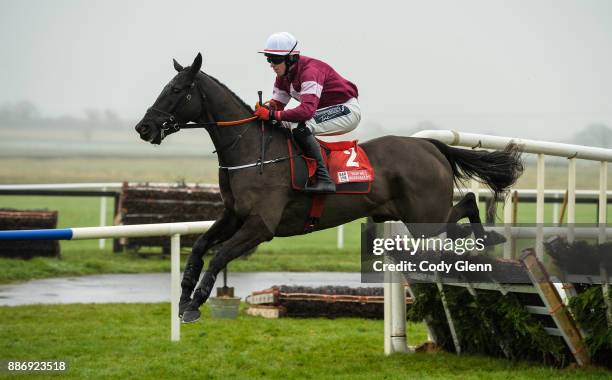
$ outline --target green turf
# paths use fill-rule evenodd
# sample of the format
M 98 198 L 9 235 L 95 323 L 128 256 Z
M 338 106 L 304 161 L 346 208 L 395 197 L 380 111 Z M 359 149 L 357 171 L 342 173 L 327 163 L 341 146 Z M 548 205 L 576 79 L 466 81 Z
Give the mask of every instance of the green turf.
M 205 156 L 208 151 L 203 151 L 202 157 L 159 157 L 153 150 L 148 158 L 136 157 L 46 157 L 42 158 L 30 157 L 0 157 L 0 183 L 53 183 L 76 182 L 120 182 L 124 180 L 146 182 L 174 182 L 179 181 L 213 183 L 218 183 L 218 163 L 215 157 Z M 577 189 L 599 189 L 599 163 L 579 160 L 577 166 Z M 545 185 L 547 189 L 565 189 L 567 185 L 567 166 L 548 160 L 545 172 Z M 517 181 L 516 188 L 536 188 L 535 164 L 528 163 L 524 173 Z M 608 189 L 612 189 L 612 165 L 608 165 Z
M 30 157 L 22 158 L 0 158 L 0 183 L 12 184 L 17 183 L 59 183 L 82 182 L 120 182 L 124 181 L 141 182 L 179 182 L 218 183 L 218 165 L 216 159 L 191 157 L 185 158 L 103 158 L 78 157 L 34 158 Z
M 188 159 L 129 159 L 129 165 L 122 164 L 122 159 L 60 158 L 50 159 L 14 158 L 4 158 L 0 167 L 0 182 L 46 182 L 115 180 L 119 178 L 129 178 L 133 180 L 172 181 L 179 179 L 189 181 L 214 181 L 214 160 L 202 159 L 202 166 L 192 165 Z M 344 250 L 336 249 L 336 228 L 291 238 L 277 238 L 270 242 L 262 244 L 256 253 L 244 260 L 236 260 L 230 264 L 230 271 L 360 271 L 359 251 L 360 247 L 359 220 L 345 227 Z M 55 276 L 78 275 L 105 273 L 133 273 L 169 271 L 168 257 L 150 256 L 143 258 L 125 253 L 115 254 L 111 252 L 109 240 L 105 250 L 99 250 L 97 240 L 61 242 L 62 259 L 37 258 L 30 261 L 0 259 L 0 283 Z M 99 198 L 82 197 L 0 196 L 0 208 L 7 207 L 22 209 L 46 208 L 59 211 L 59 228 L 94 226 L 99 224 Z M 566 168 L 556 166 L 547 167 L 546 183 L 549 188 L 563 188 Z M 579 187 L 595 188 L 597 180 L 597 165 L 590 165 L 579 170 Z M 577 223 L 590 223 L 596 220 L 596 205 L 577 205 Z M 535 208 L 533 204 L 521 203 L 518 212 L 518 222 L 523 223 L 533 223 L 535 219 Z M 519 182 L 519 187 L 534 187 L 533 170 L 531 166 Z M 552 222 L 553 205 L 545 205 L 545 222 Z M 109 199 L 107 221 L 112 222 L 112 203 Z M 185 168 L 180 179 L 174 175 L 176 167 Z M 499 207 L 497 221 L 501 221 L 501 207 Z M 484 205 L 481 204 L 481 212 L 484 220 Z M 607 179 L 612 180 L 612 174 Z
M 279 238 L 267 243 L 262 244 L 255 254 L 247 258 L 233 261 L 229 267 L 229 271 L 348 271 L 355 272 L 360 270 L 359 251 L 360 244 L 359 229 L 360 221 L 345 226 L 345 247 L 342 251 L 336 248 L 336 229 L 317 232 L 308 235 L 289 238 Z M 61 241 L 61 258 L 37 258 L 27 261 L 16 259 L 0 259 L 0 283 L 26 280 L 35 278 L 106 273 L 127 273 L 166 272 L 170 270 L 170 258 L 159 255 L 144 255 L 144 257 L 130 253 L 113 253 L 109 239 L 104 250 L 99 250 L 97 239 L 83 241 Z M 59 211 L 58 228 L 82 226 L 96 226 L 99 222 L 99 199 L 86 197 L 48 197 L 0 196 L 0 208 L 7 207 L 22 209 L 48 208 Z M 112 221 L 112 201 L 109 200 L 109 208 L 107 220 Z M 183 254 L 182 263 L 187 258 Z
M 345 226 L 343 250 L 337 250 L 337 229 L 331 229 L 310 234 L 286 238 L 277 238 L 261 245 L 256 253 L 246 258 L 233 261 L 228 268 L 232 271 L 344 271 L 355 272 L 360 270 L 360 225 L 361 219 Z M 0 259 L 0 283 L 4 283 L 38 278 L 105 273 L 126 273 L 167 272 L 170 268 L 169 258 L 158 255 L 148 255 L 144 258 L 137 255 L 126 253 L 112 253 L 111 248 L 111 241 L 107 240 L 106 249 L 99 250 L 97 240 L 61 242 L 61 259 L 37 258 L 27 261 L 12 259 Z M 96 226 L 99 222 L 99 199 L 88 197 L 54 197 L 0 196 L 0 208 L 7 207 L 22 209 L 46 208 L 59 211 L 58 228 L 83 226 Z M 596 207 L 592 205 L 577 205 L 577 222 L 594 222 Z M 535 218 L 535 205 L 520 204 L 518 216 L 520 222 L 533 222 Z M 546 220 L 551 221 L 553 205 L 546 205 Z M 112 221 L 112 200 L 109 199 L 107 220 Z
M 434 378 L 471 379 L 611 378 L 609 372 L 595 369 L 550 369 L 535 363 L 520 363 L 478 356 L 443 353 L 429 354 L 398 354 L 387 357 L 383 355 L 383 321 L 357 319 L 289 319 L 269 320 L 241 314 L 237 320 L 215 320 L 210 318 L 207 307 L 203 307 L 203 319 L 199 323 L 182 326 L 182 341 L 169 342 L 169 304 L 108 304 L 104 305 L 56 305 L 12 307 L 0 307 L 0 358 L 18 360 L 66 360 L 70 368 L 61 378 L 147 379 L 212 378 L 232 379 L 236 378 L 375 379 Z M 427 339 L 423 324 L 408 324 L 409 343 L 415 345 Z M 11 378 L 16 376 L 0 372 L 0 377 Z M 52 378 L 47 373 L 39 378 Z

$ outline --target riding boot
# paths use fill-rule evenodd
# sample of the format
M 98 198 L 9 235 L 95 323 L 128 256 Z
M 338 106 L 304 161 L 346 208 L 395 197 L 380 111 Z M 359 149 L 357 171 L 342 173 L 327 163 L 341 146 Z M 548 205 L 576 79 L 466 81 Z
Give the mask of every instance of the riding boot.
M 330 176 L 324 161 L 322 157 L 319 144 L 308 127 L 304 123 L 300 123 L 293 131 L 293 133 L 295 140 L 307 157 L 316 159 L 316 182 L 314 186 L 308 186 L 303 191 L 313 193 L 336 193 L 336 186 Z

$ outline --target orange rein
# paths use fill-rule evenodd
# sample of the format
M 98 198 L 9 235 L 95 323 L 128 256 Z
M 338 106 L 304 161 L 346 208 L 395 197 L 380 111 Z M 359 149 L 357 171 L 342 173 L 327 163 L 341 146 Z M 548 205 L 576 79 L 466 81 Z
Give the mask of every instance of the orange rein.
M 255 120 L 259 118 L 257 116 L 253 116 L 248 118 L 232 121 L 222 121 L 216 122 L 217 126 L 234 126 L 244 124 Z

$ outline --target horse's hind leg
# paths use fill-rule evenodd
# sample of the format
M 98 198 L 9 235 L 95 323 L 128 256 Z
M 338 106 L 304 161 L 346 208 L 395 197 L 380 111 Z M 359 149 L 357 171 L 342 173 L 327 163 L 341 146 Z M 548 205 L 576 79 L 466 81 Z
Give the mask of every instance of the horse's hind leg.
M 484 240 L 485 245 L 492 245 L 500 243 L 506 240 L 502 236 L 496 233 L 486 233 L 482 225 L 476 200 L 474 193 L 470 192 L 465 195 L 457 204 L 452 207 L 449 214 L 447 231 L 450 238 L 459 238 L 467 236 L 473 231 L 475 238 Z M 458 220 L 468 217 L 471 226 L 461 226 L 457 224 Z
M 193 246 L 192 251 L 187 261 L 181 284 L 182 292 L 179 304 L 179 316 L 182 316 L 184 310 L 191 301 L 191 295 L 196 285 L 201 273 L 204 264 L 203 257 L 207 250 L 216 245 L 225 241 L 231 237 L 239 227 L 239 221 L 232 212 L 226 209 L 220 218 L 213 224 L 209 230 L 198 238 Z
M 469 192 L 456 204 L 451 209 L 447 220 L 448 226 L 448 234 L 450 238 L 460 238 L 469 235 L 472 231 L 472 227 L 468 226 L 463 226 L 457 225 L 458 221 L 464 218 L 468 218 L 474 229 L 474 233 L 476 237 L 481 237 L 485 234 L 482 228 L 479 212 L 475 199 L 475 195 L 471 192 Z

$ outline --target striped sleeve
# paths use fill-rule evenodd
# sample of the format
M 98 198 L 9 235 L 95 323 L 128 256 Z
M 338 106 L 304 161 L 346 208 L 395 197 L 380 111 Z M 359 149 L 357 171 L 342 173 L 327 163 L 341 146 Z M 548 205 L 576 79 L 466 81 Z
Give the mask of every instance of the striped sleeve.
M 272 100 L 274 100 L 284 105 L 285 105 L 290 101 L 291 97 L 288 91 L 288 89 L 285 89 L 284 83 L 282 81 L 279 77 L 277 77 L 274 84 L 272 95 Z
M 318 107 L 325 79 L 324 73 L 316 69 L 305 70 L 301 77 L 300 98 L 300 104 L 298 107 L 288 110 L 280 112 L 279 113 L 280 120 L 295 122 L 305 121 L 312 118 Z

